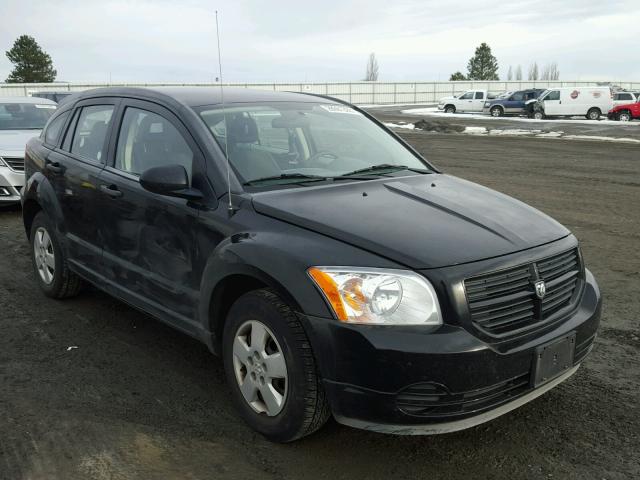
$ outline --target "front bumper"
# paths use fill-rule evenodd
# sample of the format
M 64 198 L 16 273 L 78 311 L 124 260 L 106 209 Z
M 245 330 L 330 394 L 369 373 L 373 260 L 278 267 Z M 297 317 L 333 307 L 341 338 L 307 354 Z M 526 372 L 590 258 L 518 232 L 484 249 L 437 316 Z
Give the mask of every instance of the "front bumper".
M 425 434 L 444 433 L 467 428 L 492 419 L 534 399 L 572 375 L 591 350 L 600 320 L 601 298 L 595 278 L 587 271 L 583 296 L 576 310 L 557 327 L 534 338 L 529 337 L 523 344 L 508 347 L 492 345 L 478 338 L 462 327 L 446 324 L 432 332 L 418 327 L 390 327 L 351 325 L 321 318 L 306 317 L 311 343 L 318 361 L 326 392 L 335 418 L 341 423 L 360 428 L 388 433 L 411 434 Z M 533 388 L 533 364 L 536 348 L 571 332 L 576 334 L 573 368 L 539 387 Z
M 0 204 L 16 203 L 20 201 L 20 192 L 24 185 L 25 176 L 23 172 L 15 171 L 8 167 L 4 166 L 0 166 Z

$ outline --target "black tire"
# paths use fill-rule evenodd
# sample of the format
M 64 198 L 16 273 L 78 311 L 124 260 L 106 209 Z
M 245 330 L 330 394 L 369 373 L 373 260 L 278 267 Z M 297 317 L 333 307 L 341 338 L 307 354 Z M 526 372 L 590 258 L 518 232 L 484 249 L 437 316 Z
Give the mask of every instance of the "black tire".
M 492 117 L 500 117 L 504 115 L 504 111 L 502 107 L 500 106 L 495 106 L 491 108 L 490 113 Z
M 312 433 L 322 427 L 330 416 L 330 411 L 308 338 L 302 325 L 293 310 L 275 293 L 267 288 L 249 292 L 241 296 L 231 307 L 225 323 L 223 335 L 223 358 L 225 371 L 235 402 L 243 419 L 255 430 L 274 442 L 290 442 Z M 235 372 L 233 346 L 237 333 L 247 321 L 260 321 L 272 332 L 284 355 L 287 373 L 287 391 L 282 409 L 276 416 L 268 416 L 264 413 L 257 413 L 243 396 Z
M 446 105 L 444 108 L 444 112 L 452 114 L 456 112 L 456 107 L 453 105 Z
M 537 110 L 533 112 L 533 118 L 538 120 L 542 120 L 546 117 L 543 111 L 541 110 Z
M 35 276 L 39 286 L 43 293 L 49 297 L 59 299 L 72 297 L 78 294 L 82 288 L 83 282 L 81 278 L 69 269 L 65 252 L 62 248 L 55 230 L 50 223 L 46 215 L 41 211 L 35 217 L 32 223 L 30 233 L 31 257 Z M 54 255 L 54 269 L 50 283 L 45 282 L 40 273 L 37 266 L 34 244 L 38 230 L 43 228 L 50 238 L 52 251 Z
M 602 113 L 600 109 L 594 107 L 590 109 L 587 113 L 586 118 L 590 120 L 599 120 L 600 117 Z
M 616 120 L 624 122 L 632 121 L 632 117 L 631 112 L 627 111 L 622 111 L 618 113 L 618 114 L 615 118 Z

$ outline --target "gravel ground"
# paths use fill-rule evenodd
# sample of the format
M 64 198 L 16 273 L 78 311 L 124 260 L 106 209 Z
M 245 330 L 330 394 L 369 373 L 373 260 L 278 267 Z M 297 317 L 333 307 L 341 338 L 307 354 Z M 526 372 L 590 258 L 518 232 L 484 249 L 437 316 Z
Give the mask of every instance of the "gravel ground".
M 605 301 L 602 329 L 593 352 L 574 377 L 537 400 L 490 423 L 463 432 L 433 437 L 394 437 L 364 432 L 330 423 L 316 435 L 290 445 L 271 445 L 241 423 L 233 408 L 220 361 L 210 355 L 203 346 L 93 289 L 67 302 L 50 300 L 36 290 L 18 210 L 0 210 L 0 480 L 144 479 L 256 479 L 341 478 L 396 479 L 414 478 L 533 479 L 640 479 L 640 333 L 637 322 L 640 315 L 640 163 L 639 146 L 532 138 L 501 138 L 401 132 L 415 146 L 443 170 L 512 195 L 545 211 L 572 229 L 582 242 L 587 264 L 599 280 Z

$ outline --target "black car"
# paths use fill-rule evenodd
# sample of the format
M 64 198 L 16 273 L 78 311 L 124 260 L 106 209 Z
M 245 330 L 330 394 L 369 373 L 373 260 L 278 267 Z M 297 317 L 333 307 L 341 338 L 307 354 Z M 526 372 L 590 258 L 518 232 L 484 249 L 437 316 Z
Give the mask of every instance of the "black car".
M 575 236 L 551 218 L 508 196 L 440 172 L 395 134 L 360 109 L 334 99 L 303 94 L 225 89 L 223 105 L 220 90 L 207 88 L 110 88 L 87 91 L 59 108 L 40 137 L 27 143 L 23 214 L 38 284 L 48 297 L 72 297 L 86 281 L 200 341 L 222 356 L 231 391 L 242 416 L 252 427 L 273 441 L 290 441 L 317 430 L 332 413 L 339 423 L 377 431 L 406 434 L 450 432 L 485 422 L 526 403 L 571 376 L 592 348 L 600 317 L 601 301 L 598 286 L 585 265 Z

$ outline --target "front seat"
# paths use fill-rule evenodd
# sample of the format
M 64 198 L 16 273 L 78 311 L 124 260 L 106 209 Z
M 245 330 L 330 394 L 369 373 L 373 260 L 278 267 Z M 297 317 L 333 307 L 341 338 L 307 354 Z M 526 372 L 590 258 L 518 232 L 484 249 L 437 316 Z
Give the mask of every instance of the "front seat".
M 244 114 L 233 115 L 226 118 L 227 129 L 228 157 L 230 162 L 245 181 L 248 181 L 264 177 L 281 175 L 282 171 L 273 157 L 266 151 L 260 148 L 257 144 L 259 140 L 258 129 L 255 120 L 248 115 Z

